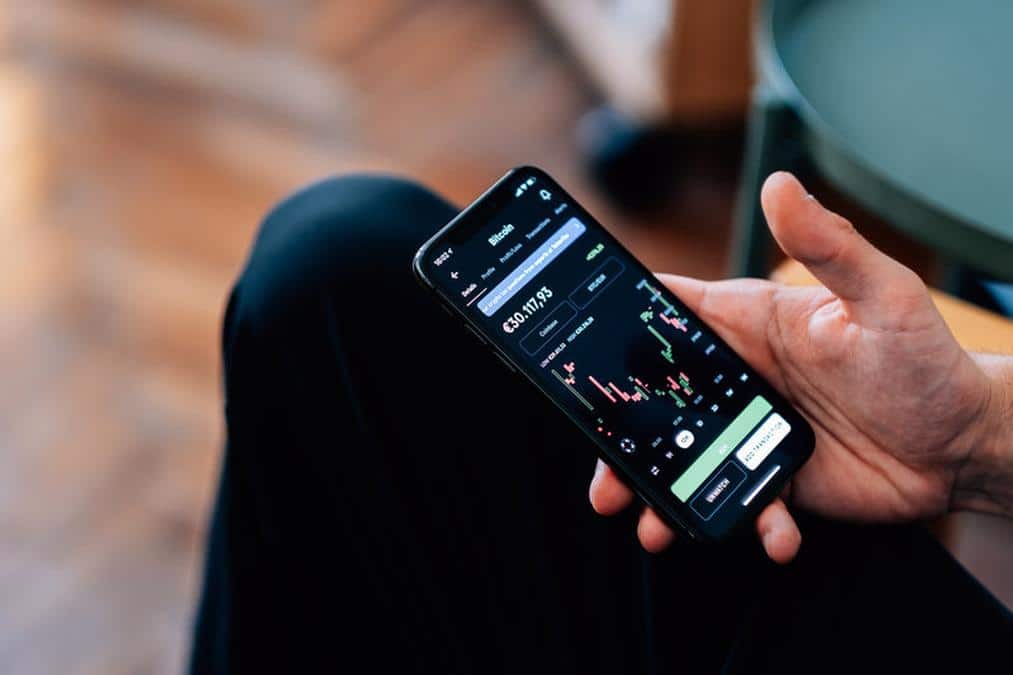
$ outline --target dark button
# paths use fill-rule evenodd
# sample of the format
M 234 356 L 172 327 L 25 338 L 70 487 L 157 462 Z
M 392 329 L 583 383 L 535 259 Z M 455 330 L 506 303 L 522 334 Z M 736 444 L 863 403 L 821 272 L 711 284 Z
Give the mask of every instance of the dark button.
M 732 462 L 730 461 L 725 463 L 697 494 L 691 502 L 691 506 L 704 520 L 708 520 L 725 502 L 728 498 L 742 483 L 745 479 L 745 472 Z
M 570 321 L 576 316 L 576 311 L 569 302 L 564 302 L 555 309 L 534 329 L 529 332 L 521 341 L 521 345 L 528 354 L 533 356 Z
M 510 372 L 515 373 L 517 372 L 513 365 L 503 356 L 498 352 L 494 351 L 495 356 L 497 357 Z
M 486 344 L 486 340 L 474 329 L 469 325 L 465 324 L 465 326 L 470 333 L 482 344 Z
M 624 267 L 614 256 L 606 261 L 579 286 L 576 290 L 571 293 L 570 298 L 579 308 L 584 308 L 590 304 L 597 294 L 603 290 L 622 274 Z

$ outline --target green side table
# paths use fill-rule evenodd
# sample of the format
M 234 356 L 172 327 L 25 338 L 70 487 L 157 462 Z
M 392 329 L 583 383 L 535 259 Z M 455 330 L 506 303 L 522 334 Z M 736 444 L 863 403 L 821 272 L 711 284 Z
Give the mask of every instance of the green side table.
M 840 189 L 902 231 L 937 250 L 946 260 L 1010 282 L 1013 277 L 1013 2 L 994 0 L 769 0 L 761 7 L 756 28 L 756 56 L 759 82 L 755 92 L 736 221 L 732 268 L 735 275 L 766 276 L 771 240 L 758 202 L 763 178 L 776 169 L 794 169 L 805 159 Z

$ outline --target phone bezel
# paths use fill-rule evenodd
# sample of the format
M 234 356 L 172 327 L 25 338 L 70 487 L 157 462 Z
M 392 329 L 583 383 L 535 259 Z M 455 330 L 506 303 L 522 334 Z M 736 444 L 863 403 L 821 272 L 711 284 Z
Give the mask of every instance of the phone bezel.
M 466 240 L 487 223 L 490 216 L 501 209 L 506 201 L 515 199 L 513 181 L 519 175 L 536 175 L 537 179 L 566 197 L 579 214 L 598 227 L 603 235 L 614 245 L 626 251 L 646 276 L 654 274 L 545 171 L 533 166 L 519 166 L 510 170 L 421 246 L 413 257 L 412 268 L 416 277 L 454 317 L 462 321 L 501 359 L 528 382 L 587 437 L 598 450 L 598 454 L 641 499 L 655 510 L 669 525 L 686 533 L 693 539 L 708 542 L 718 542 L 727 539 L 750 522 L 782 491 L 784 486 L 812 454 L 815 440 L 812 428 L 799 412 L 718 335 L 716 331 L 693 313 L 680 298 L 663 286 L 669 300 L 677 300 L 680 307 L 697 322 L 706 325 L 720 345 L 736 356 L 760 385 L 777 411 L 790 411 L 793 429 L 797 429 L 801 454 L 792 456 L 793 464 L 778 472 L 778 476 L 766 484 L 731 527 L 717 534 L 713 534 L 697 526 L 698 518 L 687 503 L 680 503 L 663 490 L 657 498 L 652 493 L 657 489 L 627 467 L 622 456 L 593 433 L 557 399 L 555 393 L 545 389 L 523 364 L 519 364 L 498 344 L 499 336 L 489 334 L 482 325 L 476 323 L 428 277 L 424 263 L 430 252 L 438 245 Z

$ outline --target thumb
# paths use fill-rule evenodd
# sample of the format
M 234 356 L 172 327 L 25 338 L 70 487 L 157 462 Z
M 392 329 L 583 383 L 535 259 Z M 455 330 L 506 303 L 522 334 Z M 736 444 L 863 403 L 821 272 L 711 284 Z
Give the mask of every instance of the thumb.
M 882 310 L 902 298 L 910 298 L 925 294 L 924 285 L 912 271 L 876 248 L 857 232 L 848 220 L 826 209 L 808 193 L 799 181 L 790 173 L 776 172 L 767 179 L 761 192 L 761 202 L 773 235 L 786 254 L 805 265 L 830 291 L 860 314 L 864 305 L 882 316 Z

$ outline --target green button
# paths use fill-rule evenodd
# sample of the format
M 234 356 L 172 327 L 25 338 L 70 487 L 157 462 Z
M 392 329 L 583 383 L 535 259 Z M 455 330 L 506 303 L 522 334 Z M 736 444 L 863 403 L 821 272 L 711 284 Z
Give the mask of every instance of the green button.
M 685 502 L 760 421 L 772 408 L 771 404 L 761 396 L 756 396 L 731 423 L 671 486 L 671 490 L 681 501 Z

